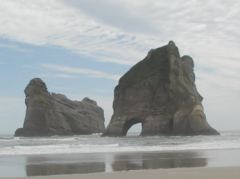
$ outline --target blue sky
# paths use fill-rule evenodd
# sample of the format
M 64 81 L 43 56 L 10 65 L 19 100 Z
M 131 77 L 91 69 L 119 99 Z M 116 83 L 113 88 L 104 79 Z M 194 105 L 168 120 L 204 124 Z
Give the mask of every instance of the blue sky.
M 0 6 L 0 80 L 1 84 L 0 93 L 0 133 L 13 133 L 16 128 L 22 126 L 25 114 L 24 95 L 23 91 L 29 80 L 35 77 L 41 77 L 47 84 L 49 91 L 67 94 L 68 98 L 81 100 L 85 96 L 95 99 L 105 109 L 106 125 L 109 121 L 112 113 L 113 90 L 117 83 L 118 78 L 122 75 L 134 64 L 145 57 L 149 50 L 166 44 L 170 40 L 174 40 L 179 48 L 182 55 L 187 54 L 194 58 L 198 89 L 204 98 L 205 109 L 209 123 L 216 128 L 222 130 L 240 129 L 240 123 L 238 119 L 240 92 L 240 30 L 240 2 L 236 0 L 227 1 L 223 0 L 174 0 L 170 1 L 158 0 L 121 0 L 117 1 L 107 0 L 100 1 L 96 0 L 37 0 L 2 0 Z

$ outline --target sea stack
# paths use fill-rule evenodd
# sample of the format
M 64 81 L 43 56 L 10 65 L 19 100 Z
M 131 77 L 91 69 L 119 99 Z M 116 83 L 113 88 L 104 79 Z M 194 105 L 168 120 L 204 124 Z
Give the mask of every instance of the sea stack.
M 31 80 L 25 89 L 25 93 L 26 97 L 25 101 L 27 109 L 24 123 L 23 128 L 16 129 L 15 136 L 40 136 L 63 135 L 76 135 L 84 134 L 101 133 L 105 131 L 104 122 L 104 112 L 102 108 L 98 106 L 96 102 L 88 98 L 85 98 L 81 101 L 73 101 L 69 99 L 65 96 L 61 94 L 49 93 L 46 85 L 40 78 L 36 78 Z
M 189 56 L 180 56 L 178 49 L 174 42 L 170 41 L 167 45 L 156 49 L 150 50 L 147 56 L 141 61 L 135 65 L 124 75 L 120 78 L 119 83 L 116 87 L 114 93 L 114 100 L 113 105 L 114 113 L 104 135 L 109 136 L 125 136 L 129 128 L 136 123 L 142 123 L 142 130 L 141 135 L 218 135 L 219 133 L 208 124 L 202 103 L 203 98 L 197 90 L 195 83 L 194 64 L 193 59 Z

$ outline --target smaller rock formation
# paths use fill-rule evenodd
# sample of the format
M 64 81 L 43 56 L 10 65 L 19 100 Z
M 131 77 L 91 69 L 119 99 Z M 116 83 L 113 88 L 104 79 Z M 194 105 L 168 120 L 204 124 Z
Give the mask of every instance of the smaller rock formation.
M 30 81 L 25 90 L 26 99 L 25 100 L 26 106 L 27 106 L 25 119 L 23 128 L 16 129 L 15 136 L 40 136 L 63 135 L 85 134 L 100 133 L 104 132 L 104 113 L 102 108 L 98 106 L 96 102 L 88 98 L 85 98 L 81 101 L 73 101 L 69 99 L 65 96 L 61 94 L 49 93 L 47 89 L 46 84 L 39 78 L 35 78 Z
M 107 129 L 105 135 L 110 136 L 125 136 L 129 128 L 136 123 L 142 123 L 142 135 L 215 135 L 220 134 L 208 124 L 204 111 L 202 103 L 203 98 L 202 97 L 197 90 L 195 83 L 194 64 L 193 59 L 189 56 L 180 56 L 178 49 L 174 42 L 170 41 L 166 46 L 151 50 L 145 58 L 130 69 L 126 74 L 122 76 L 114 92 L 114 100 L 113 105 L 114 113 Z

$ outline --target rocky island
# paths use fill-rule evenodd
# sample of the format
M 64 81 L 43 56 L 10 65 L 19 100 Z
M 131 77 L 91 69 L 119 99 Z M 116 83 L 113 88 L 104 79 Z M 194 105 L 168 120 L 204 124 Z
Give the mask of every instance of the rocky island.
M 145 58 L 134 66 L 124 75 L 120 78 L 119 83 L 116 87 L 114 93 L 114 100 L 113 105 L 114 113 L 104 135 L 109 136 L 125 136 L 130 127 L 137 123 L 142 123 L 142 130 L 141 135 L 218 135 L 219 133 L 208 124 L 202 103 L 203 98 L 197 90 L 195 83 L 194 64 L 193 59 L 189 56 L 180 56 L 178 49 L 174 42 L 170 41 L 166 46 L 151 50 Z
M 49 93 L 46 84 L 39 78 L 35 78 L 30 81 L 25 90 L 26 99 L 25 100 L 26 106 L 27 106 L 25 119 L 23 128 L 16 129 L 15 136 L 40 136 L 63 135 L 88 134 L 97 133 L 101 133 L 105 131 L 104 122 L 104 112 L 102 108 L 98 106 L 96 102 L 88 98 L 85 98 L 81 101 L 73 101 L 69 99 L 65 96 L 61 94 Z

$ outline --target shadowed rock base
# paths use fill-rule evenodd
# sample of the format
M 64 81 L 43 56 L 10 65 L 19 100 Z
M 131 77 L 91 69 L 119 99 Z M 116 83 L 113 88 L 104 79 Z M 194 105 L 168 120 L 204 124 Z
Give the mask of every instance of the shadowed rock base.
M 150 51 L 145 59 L 144 59 L 131 68 L 120 80 L 114 91 L 114 99 L 113 106 L 114 112 L 109 125 L 104 135 L 109 136 L 125 136 L 129 128 L 136 123 L 142 123 L 142 135 L 216 135 L 220 134 L 207 123 L 202 104 L 202 97 L 198 92 L 195 83 L 194 64 L 193 59 L 189 56 L 180 57 L 178 49 L 171 40 L 168 45 Z

